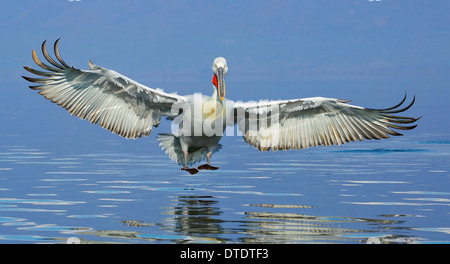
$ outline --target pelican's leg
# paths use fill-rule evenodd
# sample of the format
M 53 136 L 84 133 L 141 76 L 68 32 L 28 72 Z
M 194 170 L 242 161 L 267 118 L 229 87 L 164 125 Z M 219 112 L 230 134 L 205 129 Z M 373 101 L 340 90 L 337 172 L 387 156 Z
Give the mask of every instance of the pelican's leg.
M 215 170 L 219 169 L 219 167 L 211 166 L 210 164 L 210 160 L 212 153 L 213 152 L 208 152 L 207 155 L 207 164 L 202 165 L 197 168 L 200 170 L 204 169 L 207 170 Z
M 185 159 L 185 164 L 183 168 L 181 168 L 181 170 L 185 170 L 189 172 L 192 175 L 197 173 L 200 171 L 196 168 L 189 168 L 188 164 L 187 160 L 188 162 L 188 153 L 187 151 L 183 151 Z

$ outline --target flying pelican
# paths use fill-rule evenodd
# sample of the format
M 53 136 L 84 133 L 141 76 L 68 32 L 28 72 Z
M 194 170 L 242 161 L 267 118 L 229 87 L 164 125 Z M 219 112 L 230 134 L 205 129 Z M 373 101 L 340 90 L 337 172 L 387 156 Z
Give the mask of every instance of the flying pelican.
M 153 126 L 158 127 L 162 116 L 178 124 L 177 133 L 164 133 L 157 136 L 162 148 L 172 160 L 183 166 L 182 169 L 194 174 L 203 169 L 214 170 L 219 168 L 210 164 L 211 155 L 223 147 L 219 143 L 226 126 L 237 124 L 245 142 L 262 151 L 300 149 L 322 145 L 337 145 L 358 140 L 387 138 L 391 135 L 397 136 L 402 135 L 392 129 L 409 130 L 414 128 L 418 125 L 408 125 L 420 119 L 393 115 L 407 110 L 414 104 L 415 96 L 410 104 L 403 108 L 398 108 L 405 102 L 406 94 L 402 101 L 393 107 L 382 109 L 372 109 L 351 105 L 348 100 L 320 97 L 252 102 L 235 102 L 225 99 L 225 77 L 228 71 L 228 65 L 223 57 L 216 58 L 213 63 L 213 95 L 207 96 L 198 94 L 183 96 L 173 93 L 167 93 L 160 89 L 149 88 L 114 71 L 96 65 L 89 61 L 89 70 L 81 70 L 70 66 L 62 59 L 58 47 L 59 38 L 54 44 L 55 61 L 47 52 L 45 40 L 41 46 L 43 55 L 50 65 L 43 63 L 37 56 L 34 49 L 31 55 L 35 63 L 46 71 L 36 70 L 25 66 L 25 70 L 45 78 L 22 77 L 26 80 L 40 85 L 30 87 L 46 98 L 66 109 L 71 114 L 99 125 L 125 138 L 137 138 L 150 135 Z M 206 159 L 207 163 L 196 168 L 191 166 Z

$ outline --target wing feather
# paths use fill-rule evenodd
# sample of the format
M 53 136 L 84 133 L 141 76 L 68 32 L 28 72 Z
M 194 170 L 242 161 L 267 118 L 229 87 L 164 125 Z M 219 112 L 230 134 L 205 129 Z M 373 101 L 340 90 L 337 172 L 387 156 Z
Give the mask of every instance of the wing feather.
M 234 103 L 235 120 L 246 142 L 262 151 L 273 150 L 301 149 L 316 146 L 338 145 L 358 140 L 387 138 L 391 135 L 396 136 L 403 135 L 394 130 L 409 130 L 414 128 L 418 125 L 407 125 L 417 121 L 419 118 L 406 117 L 393 115 L 407 110 L 415 103 L 415 98 L 406 107 L 400 108 L 406 100 L 406 93 L 401 102 L 393 107 L 382 109 L 371 109 L 347 104 L 351 101 L 338 99 L 317 97 L 291 100 L 251 102 L 243 103 L 238 102 Z M 263 129 L 259 124 L 263 122 L 271 125 Z M 278 107 L 278 111 L 273 111 L 274 107 Z
M 174 94 L 168 94 L 159 89 L 152 89 L 136 82 L 114 71 L 96 65 L 89 61 L 90 70 L 80 70 L 69 66 L 61 57 L 58 46 L 59 38 L 54 45 L 54 52 L 56 60 L 51 57 L 46 48 L 46 40 L 42 45 L 42 54 L 49 64 L 42 62 L 38 57 L 34 49 L 32 53 L 32 58 L 37 65 L 46 71 L 35 70 L 29 67 L 23 67 L 29 72 L 45 78 L 23 77 L 27 81 L 40 84 L 29 88 L 36 90 L 47 99 L 66 109 L 71 114 L 99 125 L 121 136 L 128 138 L 136 138 L 149 135 L 153 127 L 158 125 L 162 115 L 170 114 L 171 107 L 173 103 L 186 100 L 185 97 Z

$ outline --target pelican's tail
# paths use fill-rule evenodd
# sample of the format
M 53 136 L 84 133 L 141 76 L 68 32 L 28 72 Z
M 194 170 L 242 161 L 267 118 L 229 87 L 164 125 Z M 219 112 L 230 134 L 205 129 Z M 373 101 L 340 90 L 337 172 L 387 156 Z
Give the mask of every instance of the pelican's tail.
M 169 133 L 161 133 L 157 135 L 157 139 L 160 143 L 161 148 L 165 151 L 172 160 L 183 166 L 185 163 L 185 159 L 184 154 L 181 148 L 181 144 L 180 143 L 179 138 Z M 198 162 L 200 162 L 206 159 L 207 149 L 205 148 L 190 148 L 188 151 L 188 165 L 190 166 Z M 212 151 L 216 152 L 222 148 L 222 144 L 217 144 Z

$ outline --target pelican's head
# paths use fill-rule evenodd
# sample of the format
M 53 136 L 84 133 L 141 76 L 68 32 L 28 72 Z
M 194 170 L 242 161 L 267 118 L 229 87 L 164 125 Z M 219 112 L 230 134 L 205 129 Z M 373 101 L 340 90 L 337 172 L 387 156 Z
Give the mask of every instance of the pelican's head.
M 225 58 L 221 57 L 219 57 L 215 59 L 213 64 L 212 69 L 214 73 L 213 80 L 212 79 L 213 84 L 217 90 L 218 95 L 222 102 L 225 96 L 225 76 L 228 70 L 227 64 Z

